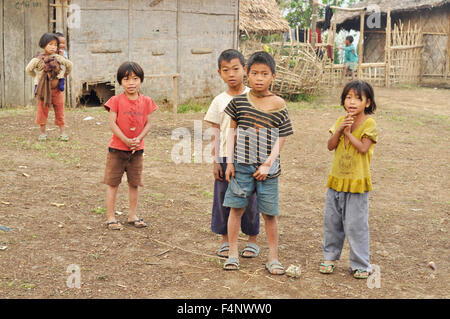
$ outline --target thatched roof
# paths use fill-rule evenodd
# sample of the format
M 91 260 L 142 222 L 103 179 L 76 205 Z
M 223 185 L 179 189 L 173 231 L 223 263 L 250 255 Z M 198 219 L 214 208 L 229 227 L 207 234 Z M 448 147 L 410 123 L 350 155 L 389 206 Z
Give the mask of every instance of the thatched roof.
M 367 8 L 366 15 L 373 14 L 377 5 L 381 13 L 386 13 L 389 8 L 391 9 L 391 13 L 395 14 L 396 13 L 408 12 L 430 9 L 443 6 L 449 4 L 449 0 L 368 0 L 362 1 L 350 6 L 350 8 Z M 332 19 L 336 22 L 338 29 L 342 28 L 347 29 L 356 23 L 359 23 L 359 12 L 349 12 L 337 10 L 334 10 L 335 13 Z
M 243 32 L 250 34 L 250 33 L 267 34 L 288 32 L 290 28 L 288 22 L 284 20 L 275 0 L 240 0 L 239 13 L 239 29 Z

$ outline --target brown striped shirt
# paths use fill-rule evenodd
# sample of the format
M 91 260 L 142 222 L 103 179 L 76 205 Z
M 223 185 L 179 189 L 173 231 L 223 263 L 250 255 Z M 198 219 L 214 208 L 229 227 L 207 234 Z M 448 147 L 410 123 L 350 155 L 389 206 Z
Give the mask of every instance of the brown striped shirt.
M 272 148 L 278 138 L 287 136 L 293 134 L 293 130 L 286 107 L 273 111 L 268 111 L 260 110 L 250 102 L 249 93 L 244 93 L 233 98 L 224 111 L 237 123 L 237 139 L 234 154 L 234 160 L 239 163 L 252 164 L 258 167 L 263 164 L 272 151 Z M 280 157 L 278 156 L 271 168 L 269 172 L 268 178 L 273 178 L 279 176 L 281 172 Z

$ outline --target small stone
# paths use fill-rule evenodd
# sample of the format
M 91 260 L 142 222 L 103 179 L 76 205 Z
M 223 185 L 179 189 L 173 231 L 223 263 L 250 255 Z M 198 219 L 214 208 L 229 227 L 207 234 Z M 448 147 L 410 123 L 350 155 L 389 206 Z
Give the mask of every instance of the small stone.
M 301 273 L 301 269 L 300 266 L 291 265 L 287 268 L 286 273 L 286 275 L 289 277 L 297 278 L 299 277 Z
M 386 257 L 390 254 L 385 250 L 380 250 L 376 251 L 377 254 L 382 256 L 385 257 Z
M 9 247 L 7 246 L 0 246 L 0 251 L 3 251 L 7 249 Z
M 431 269 L 436 270 L 437 270 L 437 268 L 434 262 L 432 261 L 428 263 L 428 265 Z

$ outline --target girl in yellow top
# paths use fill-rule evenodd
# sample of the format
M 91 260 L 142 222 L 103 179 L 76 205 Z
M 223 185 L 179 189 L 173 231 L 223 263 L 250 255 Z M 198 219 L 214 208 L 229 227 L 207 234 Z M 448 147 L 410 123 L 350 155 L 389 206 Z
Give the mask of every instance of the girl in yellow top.
M 373 88 L 367 82 L 359 80 L 349 82 L 344 88 L 341 97 L 341 103 L 348 114 L 340 117 L 330 129 L 331 136 L 328 142 L 328 149 L 335 152 L 331 172 L 328 178 L 327 185 L 328 189 L 324 217 L 324 228 L 322 245 L 324 260 L 320 267 L 320 273 L 333 273 L 335 266 L 335 261 L 339 259 L 346 236 L 350 247 L 350 257 L 351 267 L 355 278 L 367 279 L 372 270 L 369 260 L 369 227 L 368 223 L 369 207 L 369 193 L 372 189 L 370 170 L 370 163 L 373 152 L 374 145 L 377 141 L 377 132 L 375 120 L 368 116 L 376 110 Z

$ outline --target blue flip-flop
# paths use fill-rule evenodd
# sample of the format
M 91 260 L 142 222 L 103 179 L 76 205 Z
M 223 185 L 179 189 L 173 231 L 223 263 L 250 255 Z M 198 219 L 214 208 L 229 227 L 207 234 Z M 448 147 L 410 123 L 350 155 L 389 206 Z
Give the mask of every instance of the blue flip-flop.
M 222 253 L 230 251 L 229 250 L 229 246 L 230 247 L 228 242 L 226 242 L 222 244 L 217 252 L 217 254 L 219 257 L 228 258 L 228 255 L 225 255 Z
M 249 242 L 242 251 L 240 255 L 241 257 L 248 258 L 256 258 L 259 254 L 259 249 L 258 245 Z M 251 255 L 247 255 L 243 254 L 246 252 L 250 252 L 253 254 Z
M 223 267 L 224 270 L 239 270 L 239 259 L 235 257 L 230 257 L 232 258 L 227 258 L 227 259 L 224 264 Z

